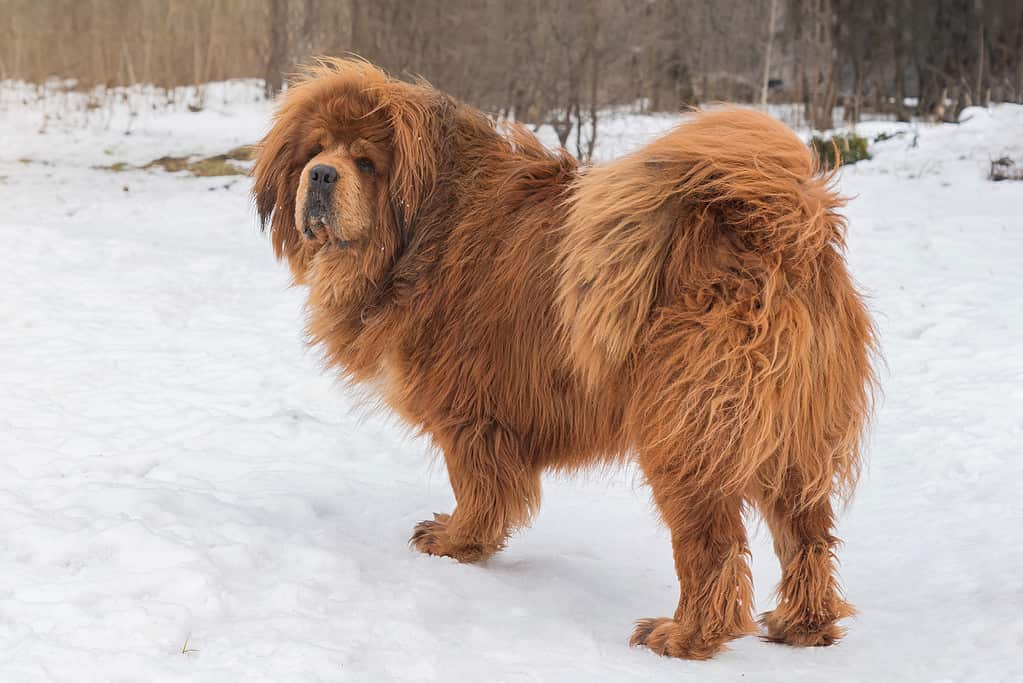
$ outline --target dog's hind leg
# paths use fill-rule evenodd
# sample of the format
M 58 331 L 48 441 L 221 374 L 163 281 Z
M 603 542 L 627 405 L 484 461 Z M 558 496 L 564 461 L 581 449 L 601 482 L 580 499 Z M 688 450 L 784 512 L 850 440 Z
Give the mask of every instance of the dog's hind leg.
M 456 509 L 450 514 L 435 514 L 434 519 L 421 522 L 415 527 L 410 543 L 416 549 L 427 554 L 448 556 L 463 562 L 479 562 L 499 551 L 512 531 L 526 524 L 540 504 L 540 469 L 527 461 L 514 435 L 489 420 L 433 435 L 435 443 L 443 449 L 449 475 L 456 500 Z
M 853 608 L 842 598 L 834 568 L 834 548 L 840 541 L 832 535 L 833 513 L 830 501 L 826 498 L 807 507 L 801 506 L 782 492 L 781 496 L 762 496 L 759 505 L 772 533 L 775 550 L 782 568 L 782 578 L 777 590 L 779 602 L 775 609 L 762 615 L 761 621 L 767 630 L 767 640 L 799 646 L 824 646 L 834 644 L 844 633 L 844 629 L 836 625 L 837 621 L 854 613 Z
M 694 486 L 670 466 L 661 465 L 641 455 L 640 460 L 660 511 L 671 532 L 675 563 L 681 594 L 674 618 L 643 619 L 637 623 L 630 644 L 647 646 L 658 654 L 691 659 L 707 659 L 722 650 L 729 639 L 757 631 L 752 616 L 753 596 L 746 535 L 742 517 L 743 502 L 741 497 L 703 490 L 701 485 Z
M 650 359 L 639 378 L 626 423 L 641 466 L 663 520 L 670 530 L 680 591 L 677 609 L 672 619 L 649 619 L 638 622 L 630 643 L 647 646 L 659 654 L 692 659 L 708 659 L 723 649 L 730 639 L 759 631 L 753 617 L 754 602 L 746 532 L 743 520 L 745 494 L 759 460 L 758 404 L 750 382 L 754 360 L 740 348 L 747 328 L 731 316 L 704 323 L 694 321 L 691 311 L 660 311 L 645 348 Z

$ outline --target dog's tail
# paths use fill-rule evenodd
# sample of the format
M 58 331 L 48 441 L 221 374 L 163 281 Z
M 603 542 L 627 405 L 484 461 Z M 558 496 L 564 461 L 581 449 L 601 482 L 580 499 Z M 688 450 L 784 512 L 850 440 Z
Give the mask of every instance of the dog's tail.
M 734 109 L 696 114 L 692 120 L 628 156 L 607 165 L 586 170 L 574 186 L 560 260 L 559 305 L 575 364 L 592 386 L 625 362 L 663 289 L 666 260 L 673 258 L 683 278 L 695 277 L 714 252 L 751 253 L 785 267 L 787 272 L 811 268 L 823 248 L 843 245 L 845 222 L 835 211 L 845 202 L 830 189 L 831 176 L 821 174 L 811 151 L 783 124 L 754 110 Z M 734 268 L 742 269 L 741 256 L 734 257 Z

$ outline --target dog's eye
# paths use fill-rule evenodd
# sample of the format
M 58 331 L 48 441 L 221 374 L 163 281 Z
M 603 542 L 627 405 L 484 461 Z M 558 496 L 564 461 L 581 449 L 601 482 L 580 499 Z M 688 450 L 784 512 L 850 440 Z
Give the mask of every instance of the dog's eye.
M 360 157 L 355 160 L 356 167 L 362 172 L 367 173 L 372 173 L 376 170 L 372 160 L 366 157 Z

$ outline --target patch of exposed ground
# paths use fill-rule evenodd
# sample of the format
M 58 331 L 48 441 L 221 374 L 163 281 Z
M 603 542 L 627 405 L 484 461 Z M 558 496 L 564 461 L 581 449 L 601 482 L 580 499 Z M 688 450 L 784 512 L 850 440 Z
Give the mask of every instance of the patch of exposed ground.
M 247 162 L 253 160 L 254 146 L 246 145 L 232 149 L 225 153 L 206 157 L 199 157 L 195 155 L 179 156 L 162 156 L 140 166 L 121 161 L 105 165 L 95 166 L 95 168 L 112 172 L 122 172 L 140 169 L 144 170 L 161 169 L 167 172 L 186 172 L 197 177 L 209 177 L 239 175 L 244 175 L 249 172 L 240 162 Z

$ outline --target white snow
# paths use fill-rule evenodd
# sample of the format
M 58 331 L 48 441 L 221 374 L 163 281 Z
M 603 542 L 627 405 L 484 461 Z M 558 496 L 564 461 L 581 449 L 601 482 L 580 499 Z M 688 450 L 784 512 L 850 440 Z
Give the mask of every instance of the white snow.
M 188 112 L 186 95 L 169 107 L 155 92 L 107 93 L 106 106 L 89 111 L 79 95 L 35 97 L 31 88 L 7 83 L 0 92 L 0 681 L 153 681 L 649 681 L 653 680 L 1008 681 L 1023 681 L 1023 453 L 1023 185 L 985 181 L 988 160 L 1007 154 L 1023 161 L 1023 106 L 967 111 L 962 125 L 864 123 L 862 132 L 905 131 L 873 147 L 876 158 L 845 170 L 839 187 L 851 196 L 850 266 L 870 300 L 883 336 L 883 394 L 869 447 L 869 469 L 839 528 L 843 583 L 859 611 L 846 640 L 832 648 L 799 650 L 743 638 L 712 662 L 668 660 L 627 646 L 633 619 L 672 614 L 677 596 L 669 543 L 635 470 L 547 480 L 542 514 L 501 555 L 479 567 L 414 554 L 405 545 L 415 522 L 453 506 L 442 462 L 387 414 L 367 412 L 359 395 L 336 386 L 302 342 L 302 300 L 256 227 L 245 177 L 201 179 L 158 171 L 107 172 L 91 167 L 121 161 L 138 164 L 166 154 L 221 152 L 258 139 L 268 124 L 269 108 L 252 82 L 212 86 L 203 112 Z M 598 157 L 620 155 L 673 124 L 670 118 L 619 115 L 606 122 Z M 768 609 L 779 572 L 768 534 L 754 519 L 751 524 L 758 611 Z

